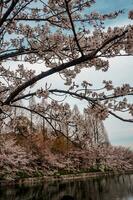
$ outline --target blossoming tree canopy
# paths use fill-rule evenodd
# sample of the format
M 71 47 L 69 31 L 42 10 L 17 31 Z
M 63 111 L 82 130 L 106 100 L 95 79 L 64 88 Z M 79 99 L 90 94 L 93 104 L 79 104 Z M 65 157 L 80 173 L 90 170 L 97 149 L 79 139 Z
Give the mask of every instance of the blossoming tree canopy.
M 40 115 L 46 120 L 50 120 L 45 114 L 46 109 L 40 112 L 37 104 L 31 107 L 23 106 L 17 103 L 21 100 L 25 100 L 27 97 L 50 98 L 54 95 L 62 95 L 75 97 L 80 100 L 84 99 L 88 102 L 88 106 L 86 112 L 95 114 L 101 120 L 106 118 L 110 114 L 124 121 L 133 122 L 133 104 L 128 101 L 128 97 L 133 95 L 133 86 L 127 83 L 117 87 L 114 86 L 111 80 L 103 80 L 103 86 L 101 89 L 93 90 L 93 83 L 89 83 L 88 80 L 84 80 L 81 85 L 75 82 L 76 75 L 80 73 L 84 67 L 88 69 L 93 67 L 97 70 L 107 71 L 110 66 L 109 59 L 117 56 L 133 55 L 133 26 L 131 22 L 128 26 L 109 27 L 105 30 L 104 25 L 107 20 L 112 20 L 118 16 L 123 14 L 124 10 L 117 10 L 103 14 L 99 12 L 91 12 L 91 9 L 97 1 L 93 0 L 20 0 L 1 0 L 0 3 L 0 117 L 1 123 L 5 118 L 12 117 L 12 111 L 14 107 L 19 107 Z M 40 80 L 58 73 L 62 77 L 67 88 L 67 91 L 60 88 L 55 88 L 53 83 L 49 88 L 49 82 L 43 87 L 36 91 L 33 86 Z M 38 74 L 33 70 L 27 68 L 27 63 L 35 64 L 39 62 L 44 66 L 44 71 Z M 10 63 L 11 62 L 22 61 L 16 69 L 10 69 Z M 128 112 L 130 116 L 128 119 L 121 116 L 120 112 Z M 127 16 L 131 21 L 133 18 L 133 10 L 131 10 Z M 32 87 L 32 92 L 28 89 Z

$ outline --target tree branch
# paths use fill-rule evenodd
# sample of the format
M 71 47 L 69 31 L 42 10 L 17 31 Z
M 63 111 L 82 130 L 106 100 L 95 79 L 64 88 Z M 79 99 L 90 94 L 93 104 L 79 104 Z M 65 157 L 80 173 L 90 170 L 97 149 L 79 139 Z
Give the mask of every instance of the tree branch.
M 74 66 L 80 64 L 89 60 L 89 61 L 95 58 L 96 54 L 103 48 L 108 44 L 113 41 L 124 35 L 129 31 L 127 30 L 126 30 L 120 35 L 116 35 L 111 38 L 110 38 L 103 43 L 99 48 L 95 50 L 91 53 L 87 55 L 85 55 L 73 60 L 66 63 L 64 63 L 49 70 L 45 72 L 43 72 L 38 75 L 34 77 L 28 81 L 17 87 L 9 96 L 4 103 L 9 105 L 12 100 L 22 91 L 31 85 L 44 78 L 53 74 L 61 71 L 67 68 L 71 68 L 69 67 Z
M 72 92 L 63 90 L 59 90 L 55 89 L 54 90 L 50 90 L 48 91 L 52 93 L 56 92 L 68 94 L 72 96 L 75 96 L 81 99 L 83 99 L 89 102 L 93 105 L 95 105 L 95 104 L 101 107 L 101 106 L 95 99 L 86 97 L 87 96 L 83 96 L 79 94 Z M 127 122 L 132 122 L 133 124 L 133 119 L 126 119 L 121 117 L 109 110 L 108 112 L 113 116 L 114 116 L 122 121 Z
M 6 20 L 7 18 L 13 10 L 19 1 L 20 0 L 12 0 L 12 2 L 10 6 L 3 16 L 0 21 L 0 28 Z
M 102 106 L 98 103 L 99 99 L 90 98 L 86 96 L 81 95 L 77 93 L 64 90 L 52 89 L 47 92 L 54 93 L 59 93 L 68 94 L 72 96 L 74 96 L 80 99 L 84 99 L 85 100 L 93 105 L 95 104 L 101 107 Z M 133 119 L 126 119 L 121 117 L 117 115 L 111 111 L 109 110 L 108 112 L 113 116 L 121 120 L 121 121 L 128 122 L 132 122 L 133 124 Z M 34 93 L 30 93 L 17 98 L 12 101 L 12 103 L 25 98 L 28 97 L 36 95 L 36 92 L 32 92 Z M 119 94 L 118 97 L 120 97 Z
M 71 25 L 73 33 L 75 40 L 75 41 L 80 52 L 82 56 L 84 55 L 79 43 L 76 32 L 74 24 L 72 19 L 71 14 L 69 10 L 69 7 L 68 2 L 69 1 L 65 0 L 66 8 L 66 10 L 68 14 Z

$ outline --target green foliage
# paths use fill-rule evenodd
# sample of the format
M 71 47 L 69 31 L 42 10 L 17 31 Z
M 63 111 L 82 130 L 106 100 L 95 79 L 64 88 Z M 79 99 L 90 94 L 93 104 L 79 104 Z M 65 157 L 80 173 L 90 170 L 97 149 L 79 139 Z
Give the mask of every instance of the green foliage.
M 22 170 L 18 171 L 16 174 L 17 178 L 27 178 L 31 177 L 26 171 Z
M 89 172 L 100 172 L 100 170 L 96 167 L 98 166 L 92 166 L 89 170 Z
M 34 170 L 33 177 L 41 177 L 45 174 L 40 170 L 36 170 L 35 172 Z

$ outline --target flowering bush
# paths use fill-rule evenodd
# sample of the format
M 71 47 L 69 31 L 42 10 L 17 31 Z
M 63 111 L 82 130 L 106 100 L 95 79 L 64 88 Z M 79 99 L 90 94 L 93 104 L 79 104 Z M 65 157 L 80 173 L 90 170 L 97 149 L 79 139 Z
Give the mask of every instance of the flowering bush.
M 16 140 L 15 138 L 11 138 L 6 140 L 3 138 L 4 139 L 0 139 L 0 177 L 7 178 L 7 179 L 14 178 L 19 171 L 25 171 L 25 173 L 29 174 L 31 173 L 33 169 L 32 170 L 32 165 L 35 160 L 36 157 L 34 156 L 30 153 L 26 152 L 26 150 L 25 148 L 21 146 L 16 144 Z
M 46 141 L 48 145 L 42 145 L 42 141 L 39 137 L 39 141 L 34 139 L 32 142 L 34 141 L 30 149 L 26 148 L 27 142 L 20 146 L 17 142 L 16 138 L 12 137 L 10 139 L 6 139 L 6 141 L 4 137 L 0 141 L 0 179 L 6 179 L 10 180 L 20 178 L 33 177 L 38 176 L 49 175 L 74 173 L 85 172 L 95 172 L 122 171 L 133 169 L 133 152 L 126 148 L 122 147 L 114 147 L 110 145 L 108 146 L 97 145 L 89 146 L 88 149 L 82 149 L 74 147 L 71 150 L 70 148 L 64 151 L 61 149 L 59 149 L 59 145 L 56 147 L 58 151 L 51 152 L 51 150 L 53 143 L 50 139 Z M 62 143 L 61 144 L 61 148 L 63 148 Z M 24 139 L 27 140 L 27 138 Z

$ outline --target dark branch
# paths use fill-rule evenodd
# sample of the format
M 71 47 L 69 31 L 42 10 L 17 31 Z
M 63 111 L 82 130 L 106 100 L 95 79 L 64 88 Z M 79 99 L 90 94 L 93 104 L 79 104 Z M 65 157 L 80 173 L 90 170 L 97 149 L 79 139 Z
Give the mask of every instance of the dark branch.
M 125 35 L 128 31 L 129 30 L 125 30 L 121 35 L 116 35 L 113 37 L 105 41 L 101 46 L 101 47 L 95 50 L 91 53 L 87 55 L 85 55 L 73 60 L 66 63 L 64 63 L 51 69 L 36 76 L 31 79 L 18 87 L 11 93 L 5 102 L 5 104 L 10 104 L 11 101 L 22 91 L 31 85 L 44 78 L 53 74 L 61 71 L 67 68 L 71 68 L 69 67 L 74 66 L 80 64 L 89 60 L 89 61 L 95 58 L 96 54 L 108 44 L 113 41 Z
M 66 8 L 66 10 L 68 14 L 71 25 L 73 33 L 75 40 L 75 41 L 80 52 L 82 56 L 84 55 L 79 43 L 76 32 L 74 24 L 72 18 L 71 14 L 69 10 L 69 6 L 67 0 L 65 0 Z
M 90 60 L 94 58 L 95 54 L 96 53 L 91 53 L 93 54 L 90 54 L 86 56 L 78 58 L 67 63 L 64 63 L 60 65 L 45 72 L 43 72 L 40 74 L 34 77 L 28 81 L 16 88 L 10 95 L 5 102 L 5 104 L 10 104 L 11 101 L 22 91 L 31 85 L 44 78 L 53 74 L 61 71 L 72 66 L 79 64 L 88 60 L 88 59 Z
M 95 105 L 95 104 L 101 107 L 102 106 L 98 103 L 99 99 L 90 98 L 86 96 L 84 96 L 80 94 L 77 93 L 64 90 L 52 89 L 48 91 L 51 93 L 61 93 L 66 94 L 77 97 L 77 98 L 85 100 L 93 105 Z M 121 120 L 121 121 L 128 122 L 132 122 L 133 124 L 133 119 L 125 119 L 117 115 L 111 111 L 109 110 L 108 112 L 113 116 Z M 17 101 L 25 98 L 28 97 L 36 95 L 36 92 L 32 92 L 34 93 L 30 93 L 17 98 L 12 101 L 12 102 L 16 102 Z M 115 98 L 117 98 L 116 96 Z
M 100 107 L 102 106 L 98 103 L 99 102 L 92 98 L 89 98 L 85 96 L 72 92 L 63 90 L 59 90 L 55 89 L 56 90 L 50 90 L 48 91 L 52 93 L 56 92 L 68 94 L 72 96 L 78 97 L 78 98 L 86 100 L 92 104 L 92 105 L 96 105 L 95 104 L 99 106 Z M 122 121 L 127 122 L 132 122 L 133 124 L 133 119 L 125 119 L 121 117 L 109 110 L 108 112 L 113 116 L 114 116 Z
M 1 27 L 11 13 L 19 1 L 20 0 L 12 0 L 12 2 L 10 6 L 3 16 L 0 21 L 0 27 Z

